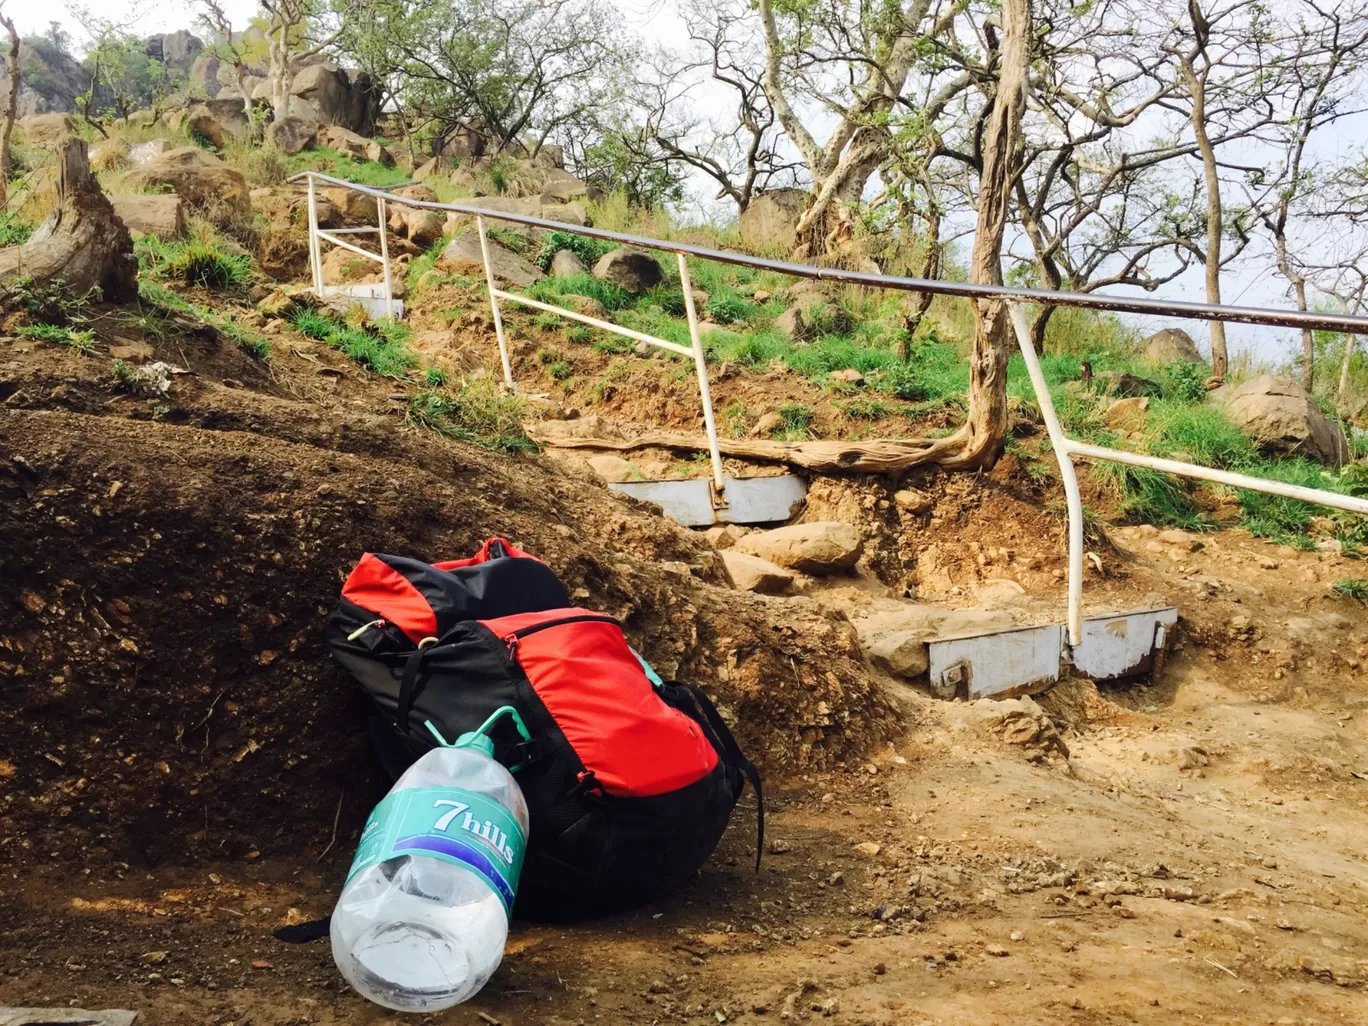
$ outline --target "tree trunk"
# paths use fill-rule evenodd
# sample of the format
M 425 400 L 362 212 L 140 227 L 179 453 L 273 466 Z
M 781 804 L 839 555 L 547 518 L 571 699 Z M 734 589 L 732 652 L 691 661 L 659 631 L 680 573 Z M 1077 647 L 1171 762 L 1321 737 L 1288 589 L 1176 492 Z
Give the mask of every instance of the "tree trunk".
M 19 59 L 21 39 L 11 18 L 0 14 L 0 21 L 9 33 L 11 41 L 7 64 L 9 89 L 3 124 L 0 128 L 0 210 L 6 205 L 8 200 L 7 186 L 10 172 L 12 132 L 17 114 L 22 72 Z
M 939 278 L 940 272 L 942 247 L 940 241 L 942 214 L 933 196 L 928 193 L 929 205 L 925 243 L 926 247 L 919 275 L 922 280 L 934 280 Z M 904 318 L 903 334 L 898 345 L 898 356 L 901 361 L 906 362 L 911 358 L 911 339 L 935 299 L 935 293 L 927 291 L 916 293 L 915 309 Z
M 289 65 L 290 61 L 289 26 L 282 21 L 278 30 L 278 36 L 271 38 L 269 45 L 269 74 L 273 113 L 273 120 L 280 121 L 289 115 L 290 101 L 290 82 Z
M 27 280 L 44 285 L 58 280 L 73 295 L 84 296 L 97 286 L 106 300 L 121 301 L 137 296 L 137 266 L 131 236 L 100 187 L 89 165 L 87 142 L 72 137 L 64 142 L 57 159 L 57 206 L 25 244 L 0 250 L 0 300 L 9 300 L 16 280 Z
M 1301 372 L 1303 388 L 1309 393 L 1313 392 L 1314 382 L 1314 335 L 1311 328 L 1302 328 L 1302 363 Z M 1304 279 L 1299 276 L 1293 281 L 1298 310 L 1307 311 L 1306 287 Z
M 1206 220 L 1207 236 L 1204 262 L 1207 303 L 1221 304 L 1220 280 L 1222 249 L 1222 207 L 1221 188 L 1214 147 L 1207 132 L 1204 79 L 1197 74 L 1191 60 L 1183 60 L 1181 70 L 1192 100 L 1192 126 L 1203 166 L 1207 204 Z M 1211 320 L 1209 326 L 1213 365 L 1213 378 L 1223 382 L 1228 372 L 1228 355 L 1224 322 Z
M 1030 0 L 1003 0 L 1001 9 L 1002 51 L 997 89 L 983 135 L 977 223 L 970 265 L 970 281 L 983 284 L 1002 285 L 1001 254 L 1006 221 L 1012 192 L 1030 56 L 1031 14 Z M 964 437 L 960 465 L 994 465 L 1003 448 L 1007 427 L 1006 378 L 1012 328 L 1004 301 L 997 299 L 973 301 L 976 328 L 970 360 L 971 369 L 968 419 L 959 434 Z
M 1344 351 L 1340 371 L 1336 397 L 1337 404 L 1342 407 L 1347 403 L 1348 399 L 1350 373 L 1352 358 L 1357 346 L 1358 336 L 1351 333 L 1345 333 Z M 1345 314 L 1350 314 L 1349 304 L 1341 297 L 1337 297 L 1341 312 Z
M 1031 343 L 1037 354 L 1044 355 L 1046 334 L 1049 321 L 1057 308 L 1048 304 L 1043 306 L 1037 311 L 1030 324 L 1030 331 Z

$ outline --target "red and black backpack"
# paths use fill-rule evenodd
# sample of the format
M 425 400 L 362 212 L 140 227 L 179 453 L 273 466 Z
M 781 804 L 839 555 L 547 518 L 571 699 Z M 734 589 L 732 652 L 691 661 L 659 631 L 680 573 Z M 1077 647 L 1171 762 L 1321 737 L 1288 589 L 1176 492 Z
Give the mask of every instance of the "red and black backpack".
M 330 643 L 336 659 L 360 681 L 377 708 L 369 730 L 382 764 L 393 779 L 435 744 L 427 722 L 449 739 L 476 728 L 501 705 L 516 707 L 533 737 L 529 743 L 513 732 L 494 734 L 496 757 L 513 771 L 529 804 L 529 843 L 516 908 L 522 918 L 568 921 L 616 912 L 653 900 L 693 874 L 714 851 L 748 778 L 762 801 L 759 776 L 706 696 L 696 687 L 662 681 L 632 649 L 614 618 L 572 605 L 565 587 L 548 566 L 502 539 L 491 539 L 470 559 L 430 564 L 409 558 L 367 553 L 350 574 L 330 624 Z

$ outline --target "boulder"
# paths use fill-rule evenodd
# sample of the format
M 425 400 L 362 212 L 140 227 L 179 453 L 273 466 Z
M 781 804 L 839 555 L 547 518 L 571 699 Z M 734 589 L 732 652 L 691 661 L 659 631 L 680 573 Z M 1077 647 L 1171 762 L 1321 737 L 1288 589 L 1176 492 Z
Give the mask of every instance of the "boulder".
M 783 568 L 756 556 L 728 548 L 720 551 L 721 559 L 734 588 L 740 591 L 774 595 L 788 592 L 794 583 L 794 575 Z
M 444 220 L 437 211 L 392 203 L 388 205 L 388 227 L 420 248 L 426 248 L 441 238 Z M 391 195 L 429 202 L 436 202 L 438 198 L 431 188 L 420 183 L 392 191 Z
M 443 251 L 437 262 L 438 268 L 447 273 L 457 275 L 484 276 L 484 271 L 479 236 L 472 231 L 454 238 Z M 518 287 L 527 287 L 542 277 L 541 271 L 535 266 L 491 239 L 489 245 L 491 269 L 496 283 Z
M 1348 444 L 1342 428 L 1325 417 L 1310 394 L 1289 378 L 1264 374 L 1230 389 L 1224 396 L 1225 408 L 1237 425 L 1264 450 L 1291 455 L 1302 455 L 1333 467 L 1340 468 L 1349 458 Z
M 579 258 L 572 250 L 562 249 L 555 253 L 550 264 L 549 272 L 552 277 L 565 277 L 586 273 L 586 268 Z
M 567 203 L 571 201 L 588 197 L 589 189 L 588 184 L 564 171 L 555 170 L 549 173 L 542 194 L 542 201 L 547 204 L 558 203 Z
M 1104 371 L 1096 373 L 1093 377 L 1096 386 L 1103 394 L 1125 398 L 1146 396 L 1162 397 L 1164 388 L 1156 381 L 1126 372 L 1116 371 Z
M 450 162 L 441 157 L 432 157 L 417 167 L 414 171 L 412 177 L 418 181 L 423 181 L 432 176 L 449 172 L 451 168 Z
M 204 48 L 204 42 L 198 37 L 183 29 L 170 33 L 153 35 L 144 40 L 144 49 L 148 57 L 157 61 L 178 77 L 187 74 Z
M 21 41 L 19 55 L 21 70 L 21 84 L 16 116 L 22 118 L 53 112 L 68 112 L 76 109 L 77 98 L 89 88 L 90 76 L 79 61 L 55 47 L 45 38 L 35 34 Z M 7 39 L 0 51 L 0 66 L 7 66 L 9 43 Z M 3 80 L 8 83 L 8 74 Z
M 321 189 L 322 196 L 340 212 L 343 224 L 350 226 L 369 225 L 376 225 L 378 221 L 376 199 L 366 194 L 358 193 L 350 189 L 338 186 Z
M 543 143 L 532 158 L 532 162 L 536 165 L 550 169 L 564 169 L 564 148 L 558 144 Z
M 365 160 L 390 166 L 394 166 L 394 159 L 389 150 L 379 143 L 340 126 L 331 125 L 317 133 L 319 140 L 322 145 L 348 155 L 357 160 Z
M 542 205 L 539 197 L 481 196 L 461 200 L 461 205 L 531 217 L 542 217 Z M 473 229 L 475 220 L 474 216 L 451 212 L 446 219 L 445 230 L 449 235 L 468 227 Z M 487 217 L 486 227 L 497 227 L 530 238 L 534 235 L 531 227 Z
M 730 524 L 724 524 L 709 528 L 703 532 L 703 536 L 712 548 L 719 551 L 732 548 L 736 541 L 745 536 L 746 530 L 738 525 Z
M 792 252 L 796 245 L 795 230 L 810 197 L 806 191 L 799 189 L 780 189 L 758 194 L 740 215 L 738 228 L 742 245 L 750 250 Z
M 859 371 L 852 368 L 846 368 L 840 370 L 834 371 L 829 374 L 829 379 L 835 382 L 853 385 L 861 385 L 864 381 L 864 377 Z
M 1195 341 L 1187 332 L 1180 329 L 1165 328 L 1155 333 L 1146 340 L 1144 347 L 1144 356 L 1147 362 L 1159 366 L 1177 362 L 1184 362 L 1202 364 L 1206 362 L 1201 355 Z
M 327 283 L 344 283 L 355 282 L 372 274 L 380 265 L 346 249 L 334 247 L 323 257 L 322 264 L 323 279 Z
M 222 61 L 212 52 L 202 52 L 194 59 L 187 76 L 187 86 L 191 97 L 215 98 L 223 87 L 218 77 Z
M 283 153 L 293 155 L 312 147 L 315 143 L 319 127 L 315 122 L 305 120 L 297 115 L 293 114 L 274 122 L 267 127 L 265 135 L 267 142 Z
M 449 130 L 436 144 L 434 155 L 462 161 L 466 161 L 482 156 L 485 149 L 485 140 L 476 129 L 466 124 L 458 124 Z
M 366 72 L 342 70 L 337 65 L 325 61 L 302 68 L 294 75 L 290 87 L 290 94 L 307 102 L 323 123 L 343 128 L 356 133 L 368 134 L 374 131 L 382 93 Z
M 51 150 L 57 148 L 68 138 L 76 134 L 75 123 L 70 114 L 60 113 L 50 113 L 20 118 L 15 125 L 22 130 L 26 142 L 33 147 Z
M 1136 396 L 1115 401 L 1108 408 L 1105 414 L 1105 426 L 1109 429 L 1129 433 L 1141 432 L 1145 430 L 1151 399 L 1147 396 Z
M 243 175 L 213 155 L 196 146 L 188 146 L 166 152 L 130 172 L 126 184 L 136 189 L 168 185 L 188 203 L 212 213 L 223 211 L 236 218 L 245 219 L 251 216 L 250 192 Z
M 185 202 L 180 195 L 116 194 L 109 197 L 115 213 L 130 231 L 152 236 L 167 241 L 181 239 L 185 234 Z
M 558 221 L 563 223 L 584 226 L 592 226 L 592 220 L 583 204 L 577 200 L 566 203 L 543 204 L 540 208 L 540 215 L 543 219 Z
M 203 104 L 192 109 L 187 117 L 186 126 L 192 137 L 200 137 L 221 151 L 226 144 L 227 139 L 232 135 L 223 123 Z
M 751 534 L 737 542 L 735 547 L 742 552 L 762 558 L 785 568 L 816 575 L 833 574 L 853 567 L 863 553 L 863 542 L 859 531 L 853 526 L 838 522 L 816 522 L 792 525 L 768 531 Z
M 655 258 L 645 251 L 628 247 L 621 247 L 604 255 L 594 266 L 593 275 L 597 278 L 611 282 L 634 294 L 642 293 L 660 283 L 664 277 L 663 271 Z
M 597 477 L 606 483 L 614 483 L 643 480 L 643 473 L 633 463 L 619 456 L 611 454 L 601 454 L 587 459 L 587 463 Z
M 608 317 L 608 311 L 602 302 L 594 297 L 575 294 L 570 294 L 562 297 L 569 307 L 579 314 L 605 321 Z
M 801 312 L 795 307 L 790 307 L 775 320 L 773 325 L 774 329 L 796 340 L 802 340 L 807 337 L 806 326 L 803 321 Z
M 130 164 L 137 166 L 147 165 L 163 154 L 170 152 L 173 147 L 168 140 L 159 138 L 135 145 L 130 148 L 126 156 Z

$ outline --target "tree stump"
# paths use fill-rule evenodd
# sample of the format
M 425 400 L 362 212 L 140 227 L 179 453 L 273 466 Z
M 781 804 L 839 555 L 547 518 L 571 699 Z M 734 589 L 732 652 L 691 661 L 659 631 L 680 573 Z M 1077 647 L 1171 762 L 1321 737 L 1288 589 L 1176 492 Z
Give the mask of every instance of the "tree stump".
M 27 278 L 40 285 L 59 283 L 74 296 L 84 296 L 98 286 L 105 300 L 118 301 L 134 298 L 137 293 L 137 264 L 129 231 L 118 217 L 90 168 L 86 141 L 74 137 L 65 141 L 57 152 L 57 206 L 24 244 L 0 250 L 0 301 L 8 302 L 13 295 L 15 282 Z

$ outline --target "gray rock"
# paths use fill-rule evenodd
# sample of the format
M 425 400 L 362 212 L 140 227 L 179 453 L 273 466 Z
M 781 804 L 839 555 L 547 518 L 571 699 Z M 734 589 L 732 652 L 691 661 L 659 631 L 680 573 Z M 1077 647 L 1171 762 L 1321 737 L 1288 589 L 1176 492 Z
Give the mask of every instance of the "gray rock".
M 579 258 L 573 251 L 566 249 L 555 252 L 550 265 L 549 272 L 552 276 L 561 277 L 582 274 L 586 272 L 586 268 Z
M 109 197 L 116 214 L 130 231 L 146 234 L 167 241 L 183 238 L 185 234 L 185 203 L 180 195 L 129 194 L 123 195 L 114 194 Z
M 795 230 L 810 196 L 804 189 L 780 189 L 761 193 L 753 199 L 738 219 L 741 244 L 749 250 L 791 253 L 796 245 Z
M 374 132 L 382 92 L 376 88 L 369 75 L 363 72 L 346 71 L 329 62 L 324 61 L 304 68 L 297 72 L 291 82 L 290 94 L 309 103 L 321 122 L 366 135 Z
M 1292 455 L 1302 455 L 1338 469 L 1349 459 L 1348 444 L 1341 426 L 1327 419 L 1311 396 L 1291 379 L 1267 373 L 1228 390 L 1223 397 L 1225 408 L 1237 425 L 1264 450 Z
M 639 294 L 660 283 L 664 277 L 660 264 L 648 252 L 628 247 L 621 247 L 604 255 L 595 265 L 593 272 L 595 277 L 618 285 L 630 293 Z
M 437 266 L 446 273 L 462 275 L 483 276 L 484 272 L 479 236 L 473 232 L 458 236 L 449 243 L 438 260 Z M 491 270 L 497 283 L 519 287 L 529 286 L 542 277 L 540 270 L 535 266 L 490 238 L 489 245 Z
M 1187 332 L 1180 329 L 1165 328 L 1155 333 L 1146 340 L 1144 348 L 1144 355 L 1147 362 L 1160 366 L 1177 362 L 1185 362 L 1197 364 L 1205 364 L 1195 341 Z
M 787 570 L 759 557 L 738 551 L 734 547 L 721 550 L 721 558 L 734 587 L 738 590 L 762 594 L 782 594 L 790 589 L 794 581 L 794 575 Z
M 136 166 L 142 166 L 150 163 L 163 154 L 171 151 L 172 147 L 171 143 L 165 139 L 154 139 L 131 147 L 126 155 L 127 161 Z
M 266 140 L 283 153 L 292 155 L 312 147 L 315 143 L 319 127 L 316 123 L 292 114 L 269 125 L 266 130 Z

